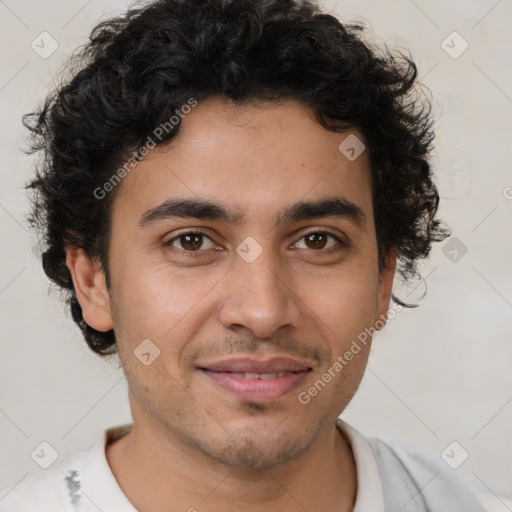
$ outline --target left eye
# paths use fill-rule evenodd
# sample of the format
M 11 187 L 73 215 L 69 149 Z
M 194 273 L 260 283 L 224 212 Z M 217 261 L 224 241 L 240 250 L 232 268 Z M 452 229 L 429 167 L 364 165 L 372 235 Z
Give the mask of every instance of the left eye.
M 327 239 L 330 238 L 336 242 L 341 245 L 345 245 L 338 237 L 328 232 L 323 232 L 320 231 L 316 232 L 312 232 L 305 235 L 299 240 L 304 240 L 306 245 L 308 244 L 312 244 L 312 246 L 306 246 L 306 249 L 318 250 L 319 249 L 325 249 L 327 243 Z M 336 243 L 327 248 L 330 249 L 336 247 Z

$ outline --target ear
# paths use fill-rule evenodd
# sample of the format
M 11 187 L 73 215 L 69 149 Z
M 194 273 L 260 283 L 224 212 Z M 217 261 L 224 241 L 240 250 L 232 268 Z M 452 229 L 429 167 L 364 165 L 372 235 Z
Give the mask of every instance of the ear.
M 75 247 L 66 247 L 66 263 L 70 271 L 72 278 L 76 295 L 81 307 L 84 320 L 89 326 L 98 331 L 108 331 L 112 329 L 113 325 L 110 308 L 110 298 L 107 290 L 104 273 L 99 262 L 91 259 L 84 253 L 83 249 Z
M 396 247 L 392 247 L 388 254 L 384 268 L 381 269 L 379 277 L 378 306 L 377 314 L 380 315 L 375 320 L 375 325 L 383 324 L 387 321 L 390 299 L 392 290 L 393 280 L 397 262 L 397 256 L 398 252 Z

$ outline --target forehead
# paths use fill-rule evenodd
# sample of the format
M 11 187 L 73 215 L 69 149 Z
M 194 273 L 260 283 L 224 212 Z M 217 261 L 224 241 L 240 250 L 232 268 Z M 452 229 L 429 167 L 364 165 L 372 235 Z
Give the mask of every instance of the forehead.
M 220 203 L 232 206 L 234 211 L 244 213 L 243 218 L 268 213 L 269 221 L 275 221 L 284 206 L 297 202 L 341 195 L 360 207 L 367 215 L 371 214 L 371 185 L 368 154 L 365 150 L 355 159 L 349 159 L 339 146 L 349 137 L 355 137 L 363 144 L 363 136 L 355 129 L 342 133 L 328 131 L 317 122 L 314 112 L 295 100 L 283 100 L 279 102 L 252 104 L 235 104 L 220 98 L 212 98 L 199 104 L 183 117 L 178 135 L 165 147 L 158 146 L 150 151 L 122 182 L 118 202 L 128 204 L 131 210 L 143 215 L 146 211 L 171 198 L 182 197 L 215 200 Z

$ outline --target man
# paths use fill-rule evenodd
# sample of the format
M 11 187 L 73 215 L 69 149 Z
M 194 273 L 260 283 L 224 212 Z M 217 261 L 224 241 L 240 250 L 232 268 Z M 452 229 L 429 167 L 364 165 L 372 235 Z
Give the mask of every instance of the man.
M 436 218 L 439 199 L 428 160 L 433 134 L 428 102 L 415 95 L 416 67 L 412 61 L 370 48 L 357 25 L 344 25 L 305 0 L 159 1 L 98 25 L 78 60 L 78 72 L 24 122 L 33 132 L 33 149 L 45 155 L 34 179 L 34 224 L 44 231 L 47 246 L 42 259 L 46 274 L 68 293 L 71 312 L 90 348 L 101 356 L 118 353 L 128 384 L 133 424 L 108 429 L 97 445 L 30 477 L 7 491 L 0 503 L 2 512 L 95 510 L 110 511 L 357 511 L 483 511 L 475 495 L 439 463 L 415 452 L 366 438 L 338 417 L 354 396 L 364 372 L 373 336 L 404 303 L 391 293 L 395 270 L 405 278 L 416 276 L 416 263 L 449 233 Z

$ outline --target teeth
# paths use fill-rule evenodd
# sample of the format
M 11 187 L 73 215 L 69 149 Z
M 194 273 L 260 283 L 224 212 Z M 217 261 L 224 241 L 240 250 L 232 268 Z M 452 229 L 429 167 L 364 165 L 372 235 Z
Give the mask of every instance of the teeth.
M 242 376 L 242 374 L 245 379 L 261 379 L 266 380 L 273 379 L 277 377 L 281 377 L 285 376 L 289 373 L 287 372 L 279 372 L 277 373 L 253 373 L 235 374 L 238 376 Z

